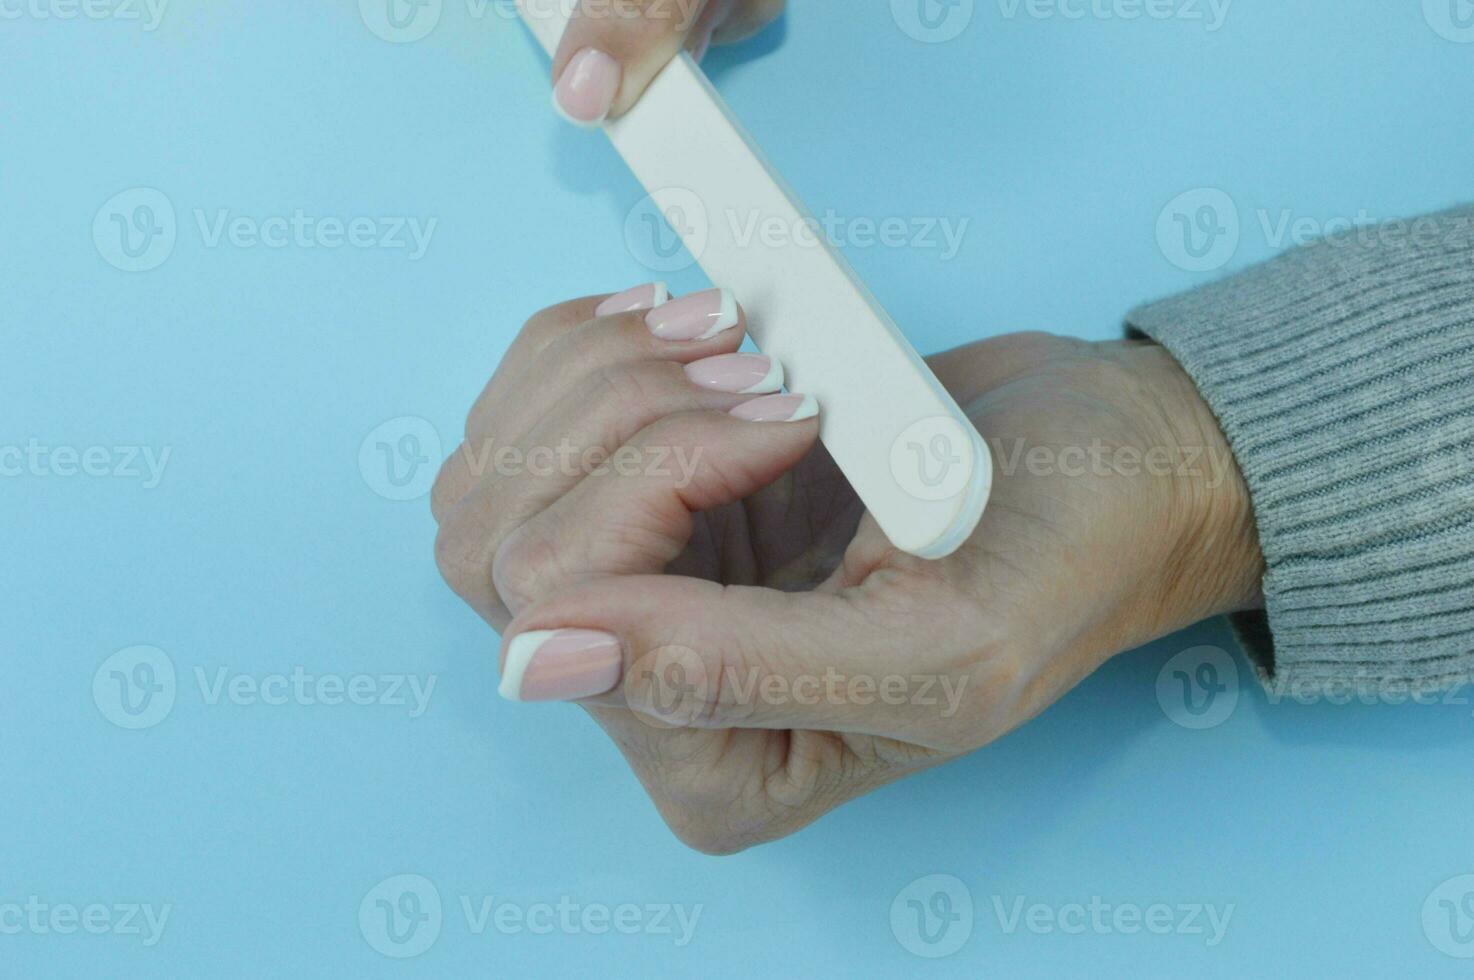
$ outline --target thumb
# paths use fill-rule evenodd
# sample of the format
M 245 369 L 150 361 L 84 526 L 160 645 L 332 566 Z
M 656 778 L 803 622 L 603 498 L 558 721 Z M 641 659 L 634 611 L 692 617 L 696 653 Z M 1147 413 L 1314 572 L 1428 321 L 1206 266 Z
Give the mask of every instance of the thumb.
M 637 102 L 651 81 L 682 48 L 703 49 L 715 26 L 728 16 L 736 0 L 580 0 L 561 40 L 553 65 L 555 107 L 569 120 L 581 126 L 597 126 L 607 118 L 617 118 Z
M 700 728 L 809 729 L 883 736 L 934 748 L 949 744 L 950 721 L 973 694 L 969 652 L 981 639 L 967 624 L 969 617 L 948 611 L 936 583 L 920 579 L 883 578 L 837 592 L 788 593 L 766 588 L 727 586 L 676 576 L 630 575 L 599 579 L 561 592 L 528 608 L 512 622 L 504 637 L 503 693 L 513 697 L 536 688 L 530 697 L 573 698 L 589 704 L 625 707 L 658 725 Z

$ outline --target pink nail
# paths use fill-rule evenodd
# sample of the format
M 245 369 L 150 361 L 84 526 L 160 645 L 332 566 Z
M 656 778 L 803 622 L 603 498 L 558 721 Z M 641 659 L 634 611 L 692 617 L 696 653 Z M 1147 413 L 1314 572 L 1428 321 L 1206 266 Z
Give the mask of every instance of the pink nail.
M 513 639 L 507 649 L 499 692 L 503 698 L 514 701 L 571 701 L 606 693 L 617 685 L 621 677 L 622 655 L 619 640 L 611 634 L 584 628 L 521 633 Z
M 595 315 L 599 317 L 655 308 L 667 302 L 669 298 L 668 286 L 663 281 L 634 287 L 613 295 L 607 298 L 596 307 Z
M 691 341 L 708 339 L 736 325 L 739 319 L 735 298 L 726 289 L 711 289 L 673 300 L 653 310 L 647 315 L 646 322 L 652 333 L 660 339 L 672 341 Z
M 692 382 L 702 387 L 717 391 L 741 394 L 766 394 L 780 391 L 783 384 L 783 372 L 780 363 L 764 355 L 736 353 L 705 358 L 686 365 L 685 372 Z
M 786 422 L 799 421 L 811 418 L 818 414 L 818 404 L 812 396 L 793 394 L 774 394 L 744 403 L 731 410 L 730 414 L 740 419 L 755 422 Z
M 619 63 L 603 52 L 593 48 L 585 48 L 573 56 L 555 85 L 553 99 L 555 108 L 567 119 L 577 125 L 592 128 L 603 122 L 612 107 L 622 81 L 622 69 Z

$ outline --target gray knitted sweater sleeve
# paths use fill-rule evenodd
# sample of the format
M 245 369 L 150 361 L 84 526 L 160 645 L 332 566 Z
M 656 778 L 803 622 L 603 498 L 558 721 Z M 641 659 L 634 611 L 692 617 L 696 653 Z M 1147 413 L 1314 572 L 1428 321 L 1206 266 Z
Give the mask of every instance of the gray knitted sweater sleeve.
M 1266 611 L 1234 617 L 1240 639 L 1270 690 L 1294 696 L 1340 691 L 1429 691 L 1474 679 L 1474 211 L 1472 207 L 1333 236 L 1201 289 L 1138 308 L 1128 316 L 1128 328 L 1162 343 L 1186 370 L 1219 420 L 1249 487 L 1267 571 L 1263 583 Z

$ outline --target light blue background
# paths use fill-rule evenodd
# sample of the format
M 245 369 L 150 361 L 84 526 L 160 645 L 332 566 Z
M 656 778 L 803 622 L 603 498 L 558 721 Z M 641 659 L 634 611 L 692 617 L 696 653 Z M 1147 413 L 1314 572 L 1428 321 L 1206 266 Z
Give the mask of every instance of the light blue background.
M 0 444 L 170 449 L 164 480 L 28 474 L 0 479 L 3 707 L 0 711 L 0 902 L 172 904 L 162 942 L 121 935 L 0 934 L 0 973 L 9 976 L 818 976 L 1456 975 L 1470 966 L 1437 950 L 1422 907 L 1439 883 L 1474 870 L 1471 698 L 1440 706 L 1272 705 L 1246 675 L 1230 718 L 1207 731 L 1174 725 L 1155 690 L 1168 658 L 1200 644 L 1232 646 L 1224 627 L 1208 625 L 1119 658 L 1035 722 L 984 752 L 851 803 L 795 837 L 725 860 L 690 853 L 671 837 L 612 746 L 576 709 L 512 707 L 495 698 L 495 638 L 437 579 L 427 500 L 391 501 L 359 447 L 382 422 L 426 418 L 449 452 L 466 409 L 526 315 L 554 301 L 649 279 L 624 246 L 622 222 L 642 194 L 603 140 L 559 125 L 548 108 L 544 58 L 501 10 L 477 19 L 455 0 L 423 41 L 389 44 L 367 30 L 354 0 L 173 0 L 155 32 L 131 22 L 40 19 L 0 18 Z M 1162 208 L 1184 191 L 1217 187 L 1234 202 L 1242 237 L 1225 270 L 1256 261 L 1280 246 L 1259 218 L 1392 218 L 1469 197 L 1471 45 L 1439 35 L 1438 5 L 1409 0 L 1237 0 L 1216 32 L 1202 21 L 1036 16 L 985 0 L 956 40 L 923 44 L 899 28 L 888 3 L 797 0 L 786 25 L 745 50 L 710 59 L 718 86 L 816 212 L 971 220 L 963 250 L 850 248 L 849 257 L 923 352 L 1008 330 L 1038 328 L 1106 339 L 1133 303 L 1207 280 L 1156 235 Z M 299 207 L 314 215 L 437 218 L 429 250 L 207 247 L 193 214 L 289 215 Z M 459 897 L 504 901 L 702 905 L 693 942 L 660 935 L 472 934 Z M 992 909 L 1000 901 L 1233 904 L 1226 937 L 1006 932 Z M 194 671 L 266 676 L 300 667 L 315 675 L 434 675 L 430 708 L 207 702 Z M 445 905 L 441 935 L 420 957 L 392 961 L 373 951 L 358 927 L 359 902 L 379 881 L 404 872 L 432 880 Z M 176 209 L 178 242 L 158 269 L 126 274 L 105 262 L 90 229 L 104 201 L 132 187 L 158 188 Z M 977 912 L 967 944 L 943 960 L 916 958 L 891 932 L 891 901 L 919 876 L 952 874 L 969 890 Z M 93 675 L 114 652 L 141 643 L 165 650 L 179 677 L 173 711 L 145 731 L 118 728 L 93 699 Z

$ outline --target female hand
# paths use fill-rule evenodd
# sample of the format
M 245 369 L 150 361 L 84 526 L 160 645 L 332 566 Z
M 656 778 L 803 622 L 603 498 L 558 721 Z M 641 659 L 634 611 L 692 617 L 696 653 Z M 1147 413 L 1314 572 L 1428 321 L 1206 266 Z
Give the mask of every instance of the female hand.
M 1188 378 L 1163 350 L 1147 343 L 1089 343 L 1036 333 L 999 337 L 937 356 L 931 364 L 990 443 L 997 469 L 992 499 L 977 531 L 962 549 L 944 561 L 922 561 L 892 548 L 817 442 L 818 424 L 796 396 L 760 396 L 776 388 L 776 372 L 764 358 L 735 354 L 744 334 L 741 313 L 717 290 L 647 309 L 660 291 L 647 286 L 616 297 L 575 300 L 539 313 L 528 323 L 468 417 L 466 443 L 445 463 L 434 492 L 438 562 L 448 582 L 503 635 L 503 693 L 524 700 L 577 700 L 615 740 L 675 833 L 698 850 L 722 854 L 789 833 L 851 797 L 988 743 L 1034 715 L 1115 654 L 1208 616 L 1256 604 L 1262 568 L 1245 488 L 1218 427 Z
M 554 58 L 555 105 L 572 123 L 594 127 L 608 118 L 617 118 L 634 105 L 657 74 L 682 49 L 690 51 L 699 62 L 710 44 L 734 43 L 753 35 L 781 15 L 786 0 L 580 0 Z

